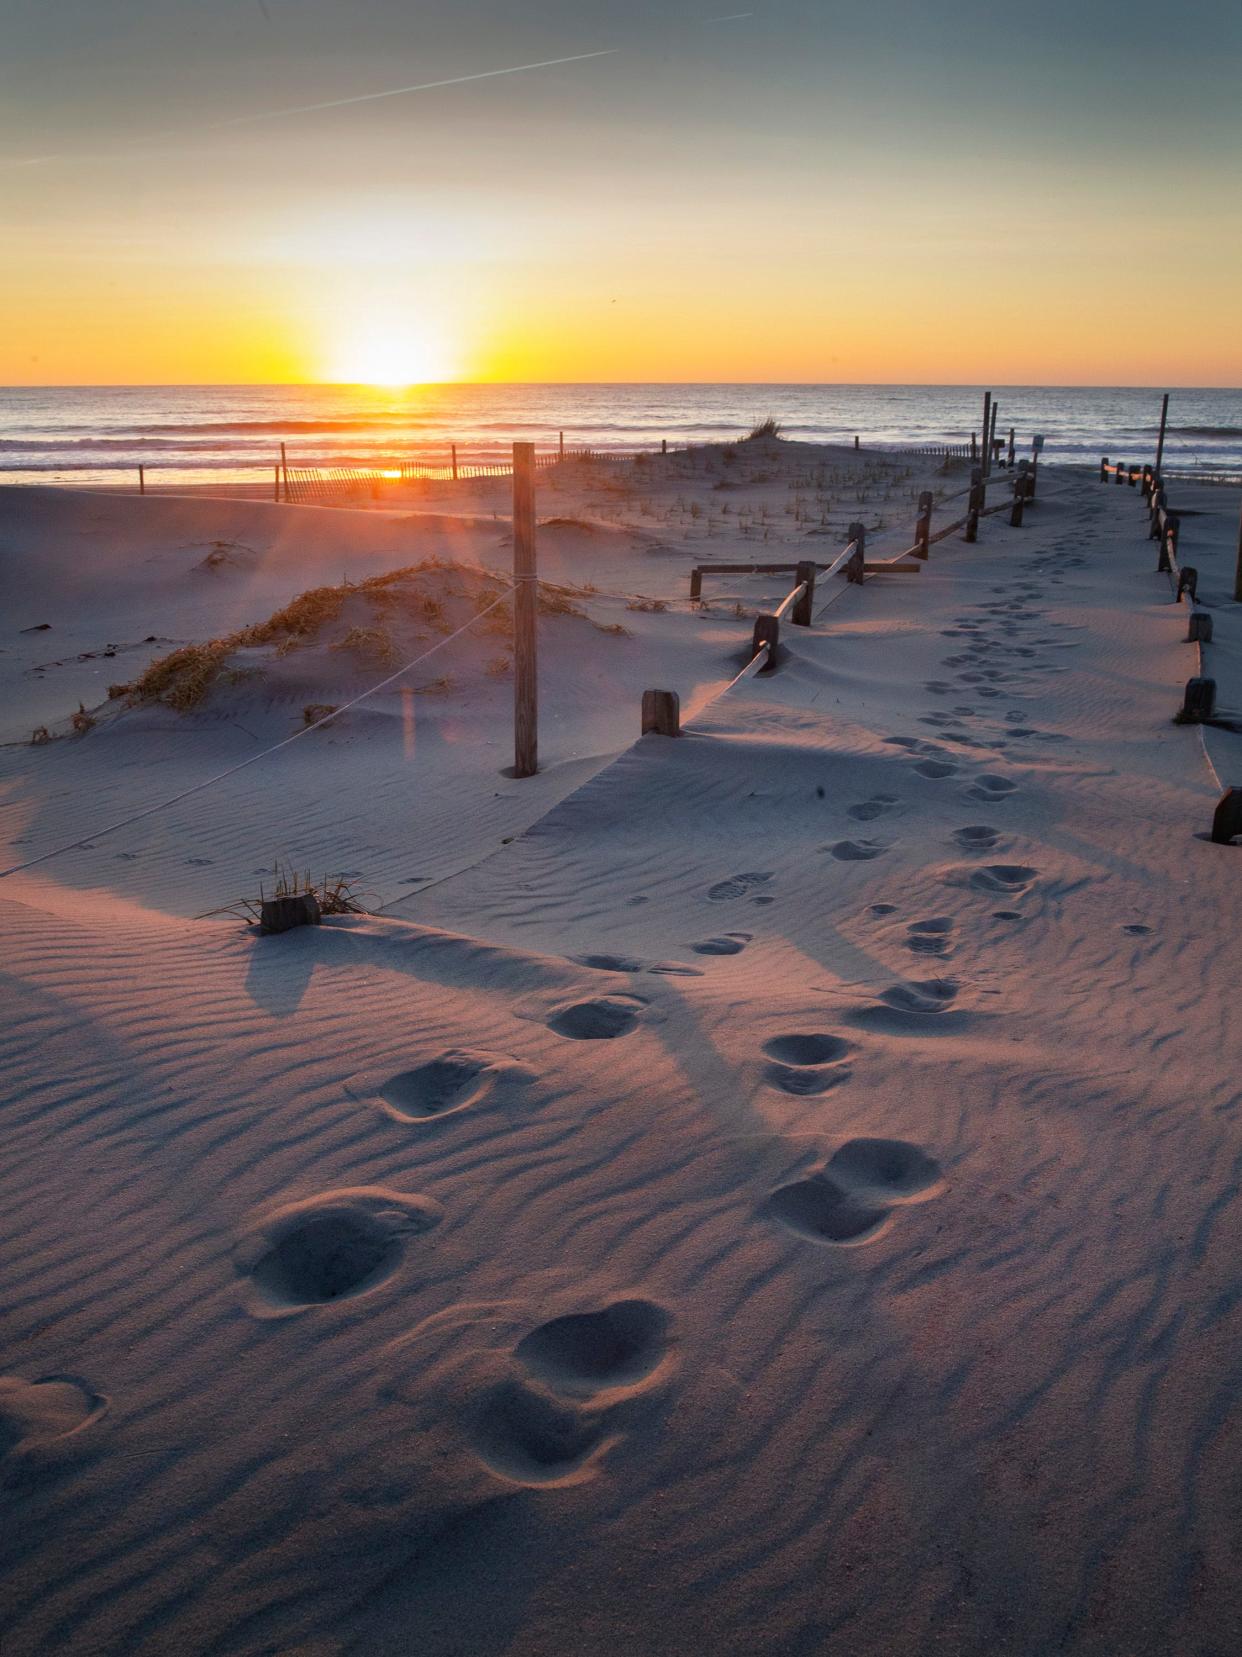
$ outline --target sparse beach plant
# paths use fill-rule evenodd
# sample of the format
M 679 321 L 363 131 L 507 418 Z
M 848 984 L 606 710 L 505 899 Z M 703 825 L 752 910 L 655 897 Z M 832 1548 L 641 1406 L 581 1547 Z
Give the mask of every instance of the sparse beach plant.
M 775 439 L 780 437 L 783 428 L 781 423 L 773 416 L 769 415 L 755 424 L 748 435 L 748 441 L 763 439 Z
M 71 716 L 71 725 L 75 734 L 83 735 L 96 726 L 97 721 L 93 715 L 86 710 L 84 704 L 80 702 L 78 710 Z

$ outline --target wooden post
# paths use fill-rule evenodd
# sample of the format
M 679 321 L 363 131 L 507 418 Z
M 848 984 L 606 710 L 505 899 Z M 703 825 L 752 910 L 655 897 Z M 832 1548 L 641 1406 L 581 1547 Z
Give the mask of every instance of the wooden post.
M 1242 602 L 1242 512 L 1240 512 L 1237 551 L 1235 566 L 1235 578 L 1234 595 L 1235 601 Z
M 856 434 L 854 435 L 853 446 L 855 451 L 859 450 L 860 446 L 860 437 Z
M 1189 593 L 1192 604 L 1197 598 L 1197 568 L 1189 565 L 1179 567 L 1175 602 L 1180 603 L 1184 593 Z
M 641 730 L 643 735 L 654 734 L 669 737 L 680 736 L 679 709 L 679 698 L 676 692 L 649 688 L 643 692 L 641 711 Z
M 535 526 L 534 445 L 529 441 L 513 443 L 513 487 L 514 625 L 515 745 L 514 776 L 522 778 L 534 775 L 538 769 L 537 736 L 537 575 Z
M 1163 453 L 1166 431 L 1169 400 L 1169 393 L 1164 393 L 1162 400 L 1161 415 L 1154 469 L 1157 476 L 1161 473 Z
M 1126 471 L 1124 463 L 1118 462 L 1115 471 L 1115 482 L 1117 486 L 1121 486 L 1125 480 Z
M 1107 483 L 1107 477 L 1109 461 L 1107 456 L 1102 456 L 1100 463 L 1099 481 L 1102 483 Z
M 973 430 L 971 434 L 970 451 L 970 458 L 973 462 L 978 458 L 977 453 L 977 434 Z
M 690 584 L 690 598 L 692 601 L 701 599 L 702 575 L 702 568 L 697 566 L 691 569 Z
M 918 499 L 918 518 L 916 522 L 914 555 L 925 560 L 929 557 L 930 529 L 935 495 L 930 491 L 922 491 Z
M 459 476 L 458 467 L 457 445 L 454 442 L 451 446 L 451 467 L 453 480 L 457 481 Z
M 992 399 L 990 391 L 986 391 L 984 395 L 982 424 L 981 429 L 981 452 L 982 472 L 985 480 L 990 468 L 990 457 L 991 407 Z
M 288 470 L 287 465 L 286 446 L 283 440 L 280 445 L 280 465 L 285 503 L 289 502 Z
M 280 500 L 280 469 L 278 464 L 274 466 L 274 494 L 273 499 L 277 504 Z
M 1185 688 L 1183 706 L 1178 717 L 1180 723 L 1201 723 L 1212 720 L 1215 709 L 1216 682 L 1211 678 L 1196 676 L 1188 680 Z
M 1242 831 L 1242 788 L 1228 787 L 1218 802 L 1214 812 L 1211 834 L 1211 842 L 1219 844 L 1230 844 Z
M 792 624 L 800 626 L 811 626 L 816 567 L 815 561 L 804 561 L 797 564 L 795 572 L 795 584 L 805 584 L 805 592 L 794 604 L 790 617 Z
M 139 489 L 140 495 L 145 495 L 145 473 L 144 468 L 141 464 L 138 468 L 139 478 Z
M 988 471 L 992 470 L 998 458 L 997 424 L 998 418 L 998 403 L 994 400 L 992 404 L 989 443 Z
M 1009 428 L 1008 445 L 1008 455 L 1007 464 L 1009 469 L 1012 470 L 1015 464 L 1015 447 L 1016 433 L 1014 427 Z
M 776 657 L 779 644 L 779 620 L 772 614 L 762 614 L 757 616 L 752 630 L 751 659 L 758 653 L 763 644 L 768 644 L 769 648 L 764 666 L 757 671 L 761 673 L 771 672 L 776 664 Z
M 1209 611 L 1200 609 L 1193 609 L 1190 614 L 1188 624 L 1187 642 L 1211 642 L 1213 635 L 1213 619 Z
M 661 452 L 662 456 L 666 456 L 668 452 L 668 446 L 667 439 L 663 438 L 661 441 Z
M 853 543 L 854 551 L 846 567 L 847 581 L 862 584 L 865 578 L 865 547 L 866 533 L 865 524 L 860 521 L 853 521 L 848 527 L 848 544 Z
M 972 469 L 970 492 L 968 498 L 968 514 L 963 539 L 970 544 L 977 541 L 979 517 L 982 491 L 982 474 L 979 467 Z
M 559 432 L 559 459 L 563 462 L 565 454 L 565 441 L 563 430 Z
M 1012 480 L 1012 501 L 1010 521 L 1010 527 L 1022 527 L 1025 499 L 1025 491 L 1026 485 L 1025 472 L 1021 471 Z

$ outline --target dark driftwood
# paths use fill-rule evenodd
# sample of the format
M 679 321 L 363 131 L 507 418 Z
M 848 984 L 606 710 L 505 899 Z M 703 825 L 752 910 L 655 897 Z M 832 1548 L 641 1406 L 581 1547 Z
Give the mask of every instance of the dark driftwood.
M 1193 609 L 1190 614 L 1187 638 L 1187 642 L 1211 642 L 1213 633 L 1213 622 L 1211 614 L 1207 611 L 1202 609 Z

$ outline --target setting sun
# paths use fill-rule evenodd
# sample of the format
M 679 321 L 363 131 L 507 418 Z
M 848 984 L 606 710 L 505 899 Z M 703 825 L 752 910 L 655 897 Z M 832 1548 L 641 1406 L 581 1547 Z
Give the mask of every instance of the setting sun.
M 338 383 L 392 387 L 441 382 L 455 378 L 455 372 L 444 341 L 429 330 L 410 322 L 372 319 L 344 340 L 330 361 L 328 378 Z

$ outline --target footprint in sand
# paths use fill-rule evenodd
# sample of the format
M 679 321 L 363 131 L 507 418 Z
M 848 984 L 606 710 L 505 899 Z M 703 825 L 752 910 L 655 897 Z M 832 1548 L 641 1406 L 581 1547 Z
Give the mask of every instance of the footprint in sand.
M 873 796 L 865 801 L 857 803 L 848 808 L 848 815 L 856 821 L 871 821 L 894 810 L 899 803 L 898 797 L 883 794 Z
M 850 862 L 870 861 L 884 855 L 889 848 L 886 844 L 872 840 L 847 840 L 819 849 L 829 852 L 835 859 Z
M 888 736 L 882 740 L 888 745 L 892 745 L 910 749 L 918 749 L 924 746 L 922 739 L 916 737 L 900 736 Z
M 1033 883 L 1039 871 L 1031 866 L 1003 864 L 991 864 L 974 871 L 969 878 L 970 884 L 978 889 L 986 891 L 1013 893 L 1025 890 Z
M 747 895 L 756 887 L 770 881 L 773 877 L 771 872 L 745 872 L 720 882 L 709 888 L 707 895 L 711 901 L 729 901 L 738 899 Z
M 952 762 L 932 760 L 925 760 L 915 764 L 913 768 L 918 774 L 931 779 L 941 779 L 957 774 L 958 766 Z
M 476 1454 L 488 1470 L 507 1483 L 530 1487 L 554 1487 L 582 1483 L 596 1474 L 607 1451 L 619 1442 L 631 1415 L 626 1406 L 655 1384 L 665 1367 L 670 1348 L 671 1317 L 664 1308 L 644 1300 L 626 1298 L 594 1310 L 551 1319 L 524 1336 L 512 1351 L 515 1372 L 488 1390 L 475 1411 L 468 1432 Z
M 558 1009 L 547 1020 L 548 1027 L 561 1036 L 575 1040 L 597 1040 L 614 1039 L 633 1031 L 646 1002 L 642 997 L 618 995 L 594 998 L 571 1003 Z
M 952 935 L 956 924 L 951 917 L 938 916 L 911 923 L 907 928 L 906 946 L 911 952 L 922 955 L 941 956 L 948 954 L 952 946 Z
M 281 1316 L 366 1293 L 390 1278 L 402 1263 L 410 1239 L 437 1225 L 443 1211 L 432 1200 L 374 1187 L 344 1189 L 277 1207 L 262 1217 L 242 1240 L 234 1256 L 235 1270 L 248 1281 L 252 1310 L 259 1316 Z
M 868 912 L 874 916 L 880 917 L 892 914 L 897 911 L 897 906 L 893 904 L 881 902 L 870 905 Z
M 919 1148 L 904 1141 L 868 1138 L 848 1141 L 837 1150 L 820 1173 L 778 1188 L 766 1201 L 763 1212 L 803 1238 L 819 1244 L 857 1245 L 879 1237 L 901 1205 L 928 1200 L 944 1188 L 939 1164 Z
M 982 772 L 965 791 L 968 798 L 998 802 L 1017 790 L 1017 785 L 1002 775 Z
M 703 940 L 689 946 L 693 952 L 706 955 L 727 956 L 740 953 L 751 939 L 752 934 L 739 932 L 721 935 Z
M 1154 930 L 1151 926 L 1141 923 L 1125 924 L 1122 929 L 1126 934 L 1137 936 L 1145 936 L 1150 934 Z
M 846 1062 L 855 1051 L 854 1044 L 841 1037 L 827 1033 L 792 1033 L 771 1038 L 762 1045 L 769 1062 L 766 1068 L 767 1079 L 774 1086 L 791 1095 L 804 1096 L 823 1093 L 849 1079 L 851 1073 Z
M 983 851 L 992 848 L 1000 838 L 1000 831 L 988 825 L 970 825 L 957 829 L 950 838 L 962 849 L 970 851 Z
M 353 1098 L 371 1100 L 392 1119 L 402 1123 L 431 1120 L 487 1103 L 503 1088 L 525 1085 L 531 1078 L 529 1072 L 506 1055 L 477 1050 L 449 1050 L 417 1066 L 386 1076 L 367 1071 L 350 1078 L 344 1086 Z
M 939 978 L 912 982 L 892 986 L 879 994 L 878 1000 L 884 1005 L 898 1012 L 929 1016 L 939 1015 L 949 1011 L 959 992 L 959 986 L 954 980 Z
M 0 1465 L 10 1457 L 34 1456 L 50 1450 L 58 1452 L 65 1447 L 65 1441 L 76 1438 L 103 1417 L 109 1407 L 107 1398 L 97 1393 L 82 1379 L 73 1375 L 53 1374 L 29 1380 L 10 1375 L 0 1376 Z

